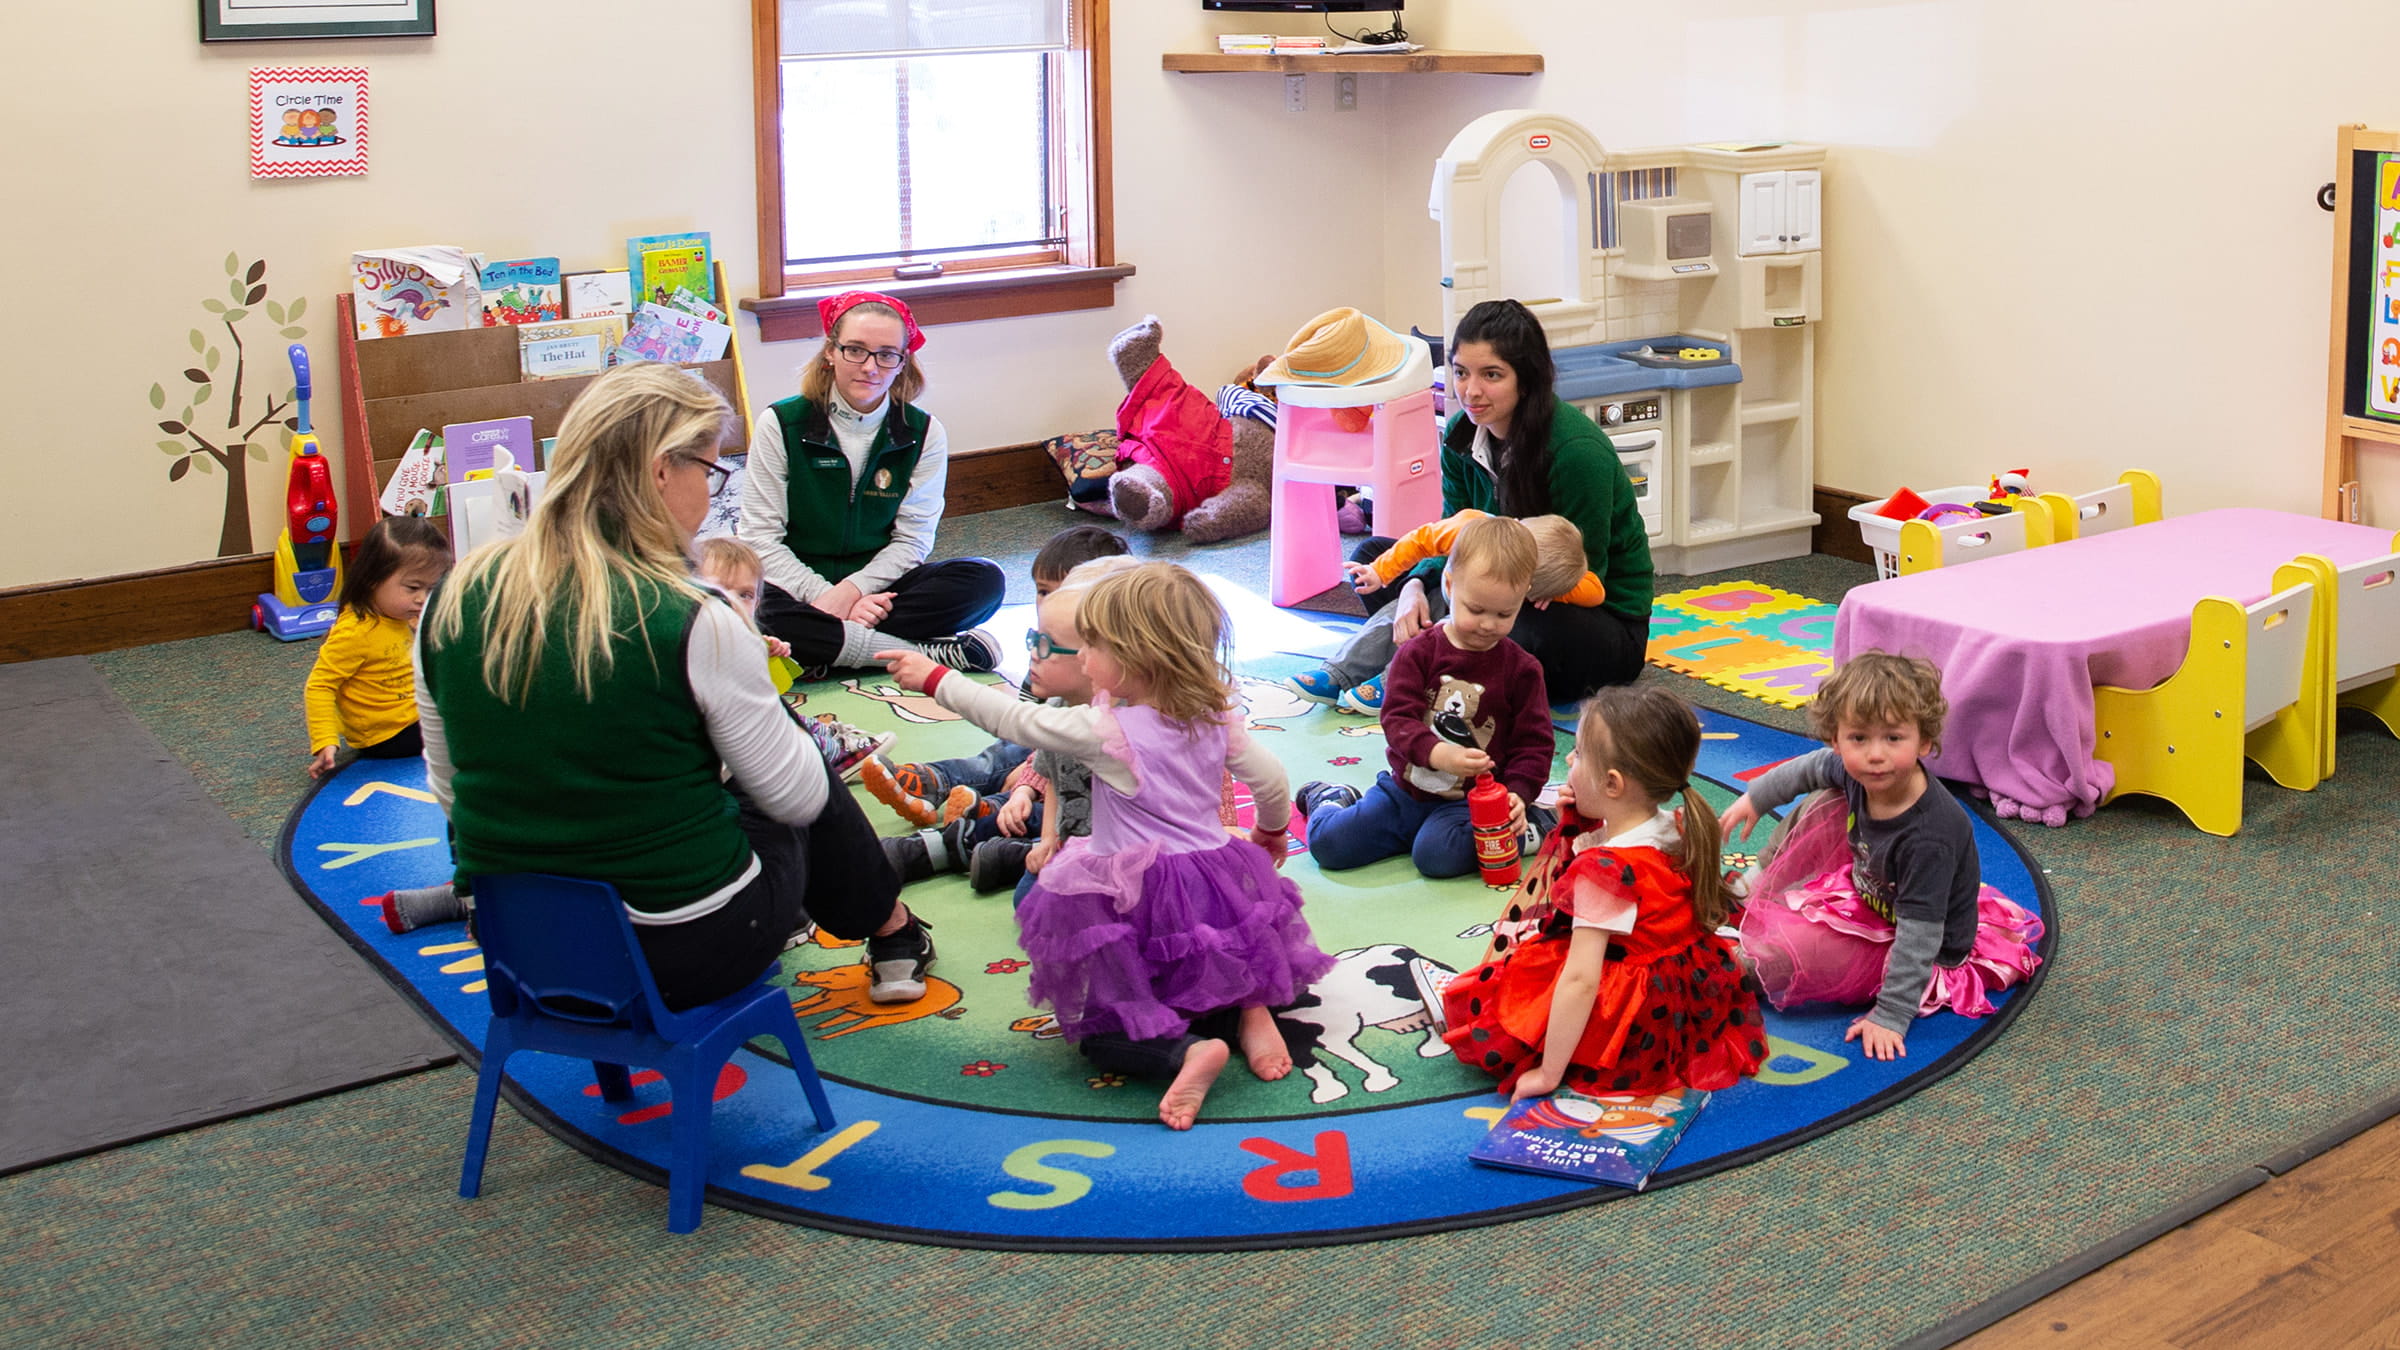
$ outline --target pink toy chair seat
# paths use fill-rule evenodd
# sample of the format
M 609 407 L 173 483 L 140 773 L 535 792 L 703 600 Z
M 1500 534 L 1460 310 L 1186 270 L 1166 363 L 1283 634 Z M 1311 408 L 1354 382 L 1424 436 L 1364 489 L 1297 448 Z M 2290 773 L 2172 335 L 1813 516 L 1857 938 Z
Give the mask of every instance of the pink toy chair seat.
M 1333 492 L 1334 485 L 1366 486 L 1374 503 L 1370 529 L 1377 535 L 1396 536 L 1437 519 L 1441 512 L 1438 424 L 1433 414 L 1431 351 L 1421 340 L 1411 340 L 1412 356 L 1399 372 L 1384 380 L 1353 386 L 1281 385 L 1271 492 L 1270 597 L 1275 605 L 1291 606 L 1342 582 L 1342 553 Z M 1370 420 L 1362 431 L 1344 431 L 1336 424 L 1335 409 L 1370 409 Z

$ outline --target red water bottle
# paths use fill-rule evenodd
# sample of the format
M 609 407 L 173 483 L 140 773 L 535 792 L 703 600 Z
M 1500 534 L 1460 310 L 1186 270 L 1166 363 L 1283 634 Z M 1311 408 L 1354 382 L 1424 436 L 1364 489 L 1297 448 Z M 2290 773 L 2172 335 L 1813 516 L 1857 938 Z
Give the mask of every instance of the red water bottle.
M 1518 832 L 1510 825 L 1511 809 L 1509 792 L 1488 773 L 1479 775 L 1466 797 L 1477 859 L 1485 884 L 1496 887 L 1514 886 L 1518 881 L 1520 850 Z

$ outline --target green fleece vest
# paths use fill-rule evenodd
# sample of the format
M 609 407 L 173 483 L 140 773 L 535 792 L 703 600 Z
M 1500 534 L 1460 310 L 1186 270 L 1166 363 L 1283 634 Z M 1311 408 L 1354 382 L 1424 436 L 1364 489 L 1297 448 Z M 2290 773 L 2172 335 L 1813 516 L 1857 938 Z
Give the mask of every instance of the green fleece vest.
M 732 882 L 750 865 L 751 850 L 737 823 L 737 805 L 719 779 L 720 763 L 688 683 L 685 653 L 698 602 L 641 584 L 639 604 L 630 585 L 618 593 L 614 663 L 588 702 L 576 688 L 567 647 L 573 617 L 555 612 L 533 684 L 522 706 L 505 703 L 483 684 L 481 635 L 487 597 L 479 586 L 463 597 L 464 627 L 459 639 L 438 648 L 426 640 L 423 678 L 440 714 L 453 769 L 455 856 L 459 874 L 541 872 L 607 881 L 631 909 L 655 913 L 679 908 Z
M 804 397 L 796 396 L 773 404 L 786 451 L 786 545 L 807 566 L 831 583 L 840 581 L 867 564 L 890 540 L 892 530 L 923 448 L 930 417 L 916 406 L 895 403 L 885 416 L 856 481 L 825 411 Z

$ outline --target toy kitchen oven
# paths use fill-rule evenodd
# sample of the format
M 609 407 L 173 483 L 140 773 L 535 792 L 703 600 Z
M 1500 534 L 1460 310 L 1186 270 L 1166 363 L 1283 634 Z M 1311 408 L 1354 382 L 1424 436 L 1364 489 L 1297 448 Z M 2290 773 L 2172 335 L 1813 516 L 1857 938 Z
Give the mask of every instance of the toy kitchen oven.
M 1654 550 L 1667 542 L 1668 501 L 1668 400 L 1662 392 L 1643 392 L 1575 401 L 1572 405 L 1600 424 L 1624 466 L 1635 495 L 1648 538 Z

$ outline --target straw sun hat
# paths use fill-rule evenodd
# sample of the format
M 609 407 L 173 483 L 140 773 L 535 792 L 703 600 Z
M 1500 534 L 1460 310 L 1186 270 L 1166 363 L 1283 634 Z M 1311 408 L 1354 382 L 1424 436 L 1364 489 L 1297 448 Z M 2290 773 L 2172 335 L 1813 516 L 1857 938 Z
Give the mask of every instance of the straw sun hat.
M 1320 314 L 1303 325 L 1288 342 L 1285 352 L 1255 379 L 1257 384 L 1354 385 L 1382 380 L 1400 371 L 1410 355 L 1410 340 L 1354 308 L 1342 307 Z

